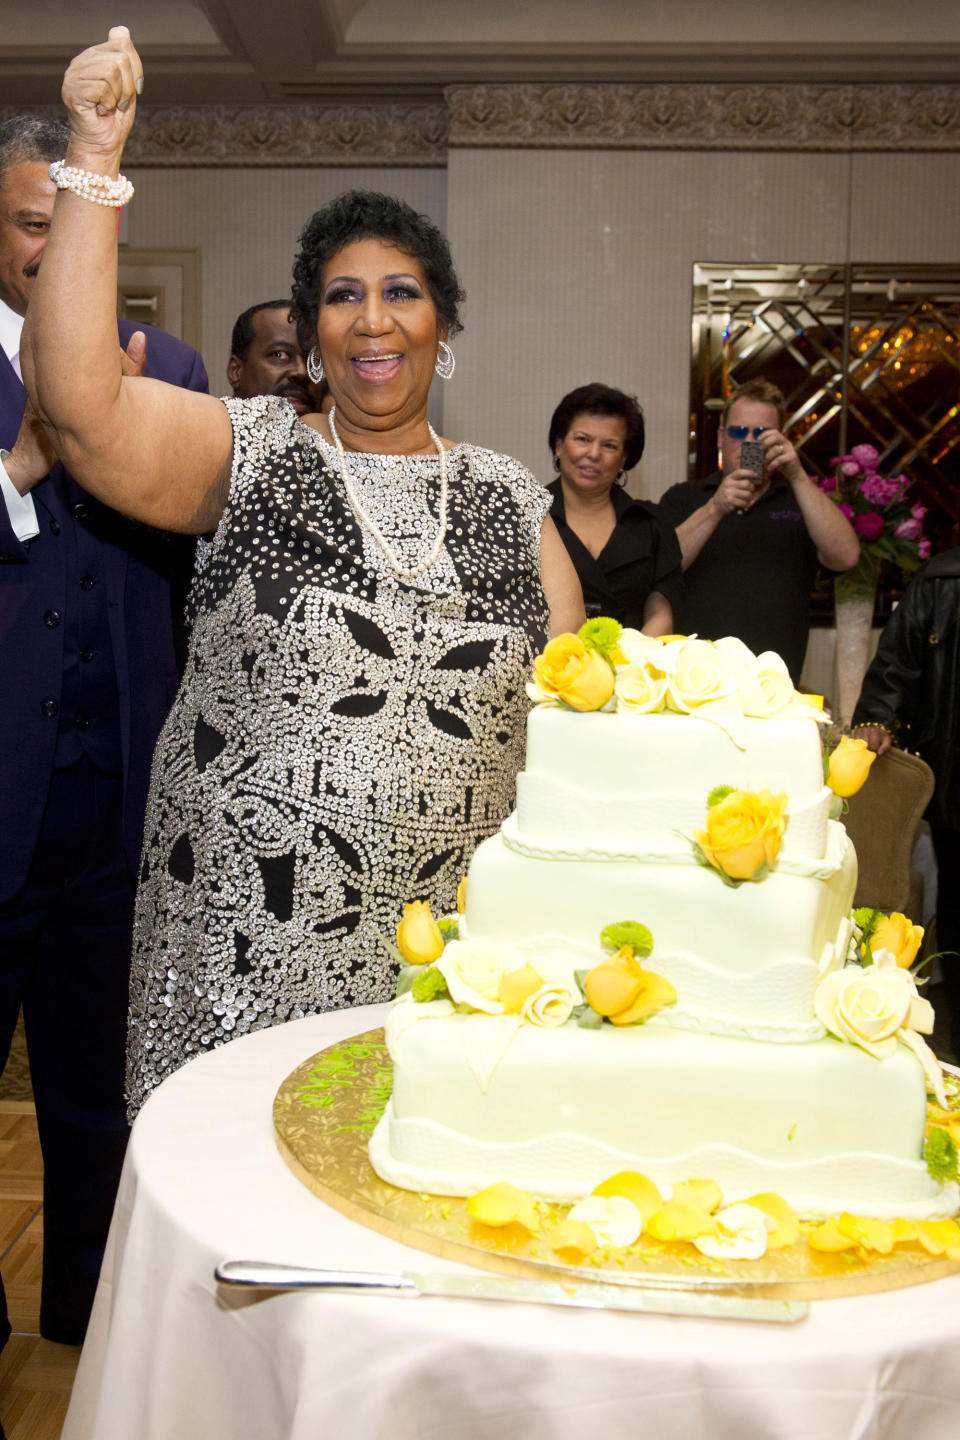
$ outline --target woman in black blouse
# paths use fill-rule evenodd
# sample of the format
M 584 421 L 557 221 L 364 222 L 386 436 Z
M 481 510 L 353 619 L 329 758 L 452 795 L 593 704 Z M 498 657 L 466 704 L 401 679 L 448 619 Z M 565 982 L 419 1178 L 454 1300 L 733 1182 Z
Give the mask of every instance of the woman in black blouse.
M 644 446 L 644 422 L 637 399 L 604 384 L 594 383 L 572 390 L 558 405 L 550 423 L 549 442 L 559 479 L 548 487 L 554 498 L 551 513 L 580 579 L 587 616 L 607 615 L 651 635 L 669 634 L 673 628 L 673 610 L 681 584 L 681 554 L 673 529 L 661 526 L 648 506 L 628 496 L 617 483 L 640 459 Z

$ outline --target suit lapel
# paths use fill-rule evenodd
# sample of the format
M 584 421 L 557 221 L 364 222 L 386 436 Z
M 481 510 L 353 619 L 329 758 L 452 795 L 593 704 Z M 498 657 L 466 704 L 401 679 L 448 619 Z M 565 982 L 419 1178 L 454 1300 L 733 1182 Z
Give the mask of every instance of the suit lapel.
M 0 348 L 0 448 L 11 449 L 16 440 L 26 403 L 26 392 L 21 381 L 2 348 Z

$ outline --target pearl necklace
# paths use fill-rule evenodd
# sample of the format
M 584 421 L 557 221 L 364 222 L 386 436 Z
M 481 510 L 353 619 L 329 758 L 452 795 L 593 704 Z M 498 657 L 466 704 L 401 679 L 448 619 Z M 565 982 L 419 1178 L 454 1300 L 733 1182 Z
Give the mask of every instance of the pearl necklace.
M 414 567 L 406 568 L 376 523 L 363 507 L 351 481 L 345 452 L 335 426 L 335 405 L 327 416 L 332 438 L 338 454 L 341 477 L 350 505 L 359 524 L 368 530 L 397 576 L 405 580 L 413 580 L 435 563 L 444 543 L 447 527 L 448 482 L 445 448 L 428 421 L 427 426 L 430 437 L 438 452 L 440 472 L 440 513 L 438 533 L 429 553 Z

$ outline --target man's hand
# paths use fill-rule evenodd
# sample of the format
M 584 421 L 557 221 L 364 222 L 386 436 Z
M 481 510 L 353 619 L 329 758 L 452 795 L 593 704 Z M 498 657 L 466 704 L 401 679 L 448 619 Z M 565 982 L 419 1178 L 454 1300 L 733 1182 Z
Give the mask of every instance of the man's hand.
M 768 481 L 758 484 L 753 472 L 742 468 L 738 468 L 725 475 L 708 503 L 721 518 L 732 513 L 740 513 L 751 508 L 770 486 Z
M 43 479 L 49 472 L 57 458 L 49 438 L 29 397 L 26 406 L 16 441 L 4 463 L 4 468 L 11 482 L 21 495 L 27 494 L 39 480 Z
M 765 470 L 768 475 L 779 474 L 793 486 L 809 480 L 792 442 L 778 430 L 770 429 L 761 434 L 760 441 L 764 448 Z
M 885 754 L 892 746 L 892 739 L 889 733 L 878 725 L 867 725 L 856 726 L 853 732 L 854 738 L 861 739 L 865 741 L 869 749 L 879 756 Z
M 58 458 L 48 433 L 28 396 L 26 406 L 17 439 L 4 465 L 7 475 L 19 493 L 25 495 L 48 474 Z M 146 339 L 143 332 L 137 331 L 130 338 L 126 351 L 120 349 L 121 373 L 125 376 L 142 376 L 146 355 Z

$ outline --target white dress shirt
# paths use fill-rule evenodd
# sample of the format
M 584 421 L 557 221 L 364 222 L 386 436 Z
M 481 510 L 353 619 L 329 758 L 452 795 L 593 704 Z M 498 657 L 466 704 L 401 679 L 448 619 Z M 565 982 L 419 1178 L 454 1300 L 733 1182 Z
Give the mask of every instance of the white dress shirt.
M 7 474 L 4 466 L 0 462 L 0 489 L 14 533 L 21 542 L 35 538 L 39 533 L 34 502 L 31 494 L 21 495 Z M 19 378 L 21 374 L 19 356 L 20 342 L 24 319 L 0 299 L 0 345 Z

